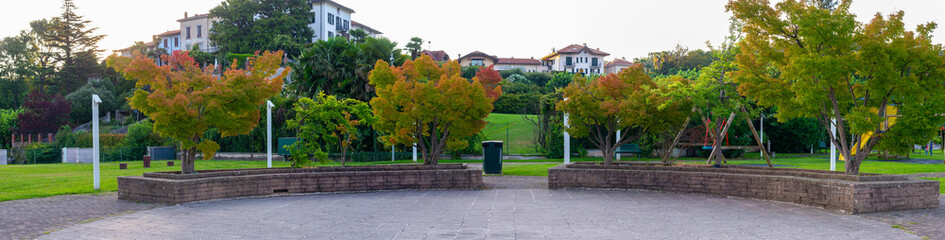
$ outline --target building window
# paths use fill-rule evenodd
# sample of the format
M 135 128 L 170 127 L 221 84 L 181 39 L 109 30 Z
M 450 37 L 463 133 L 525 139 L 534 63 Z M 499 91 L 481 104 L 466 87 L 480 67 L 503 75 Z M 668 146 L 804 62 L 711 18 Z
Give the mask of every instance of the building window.
M 341 25 L 342 23 L 342 18 L 340 16 L 336 16 L 336 21 L 338 25 Z
M 186 39 L 191 39 L 191 29 L 190 27 L 186 27 L 186 33 L 185 35 Z
M 573 65 L 572 62 L 572 57 L 566 57 L 566 61 L 565 65 L 568 66 Z
M 334 33 L 330 31 L 328 33 L 328 38 L 333 38 L 334 37 Z
M 344 20 L 343 22 L 343 26 L 345 30 L 349 29 L 349 22 L 348 20 Z
M 596 58 L 592 58 L 591 60 L 592 66 L 598 66 L 598 59 Z
M 179 39 L 180 38 L 176 37 L 174 39 L 174 47 L 179 47 Z
M 484 63 L 482 59 L 472 59 L 470 63 L 471 66 L 484 66 Z
M 201 38 L 202 36 L 202 25 L 198 25 L 197 28 L 197 38 Z
M 329 13 L 327 15 L 328 24 L 331 25 L 335 24 L 334 23 L 334 18 L 335 18 L 333 14 Z
M 166 39 L 163 39 L 163 48 L 165 48 L 165 49 L 169 47 L 168 43 L 168 39 L 164 38 Z
M 310 24 L 312 24 L 316 23 L 317 16 L 315 12 L 312 12 L 312 17 L 310 21 Z

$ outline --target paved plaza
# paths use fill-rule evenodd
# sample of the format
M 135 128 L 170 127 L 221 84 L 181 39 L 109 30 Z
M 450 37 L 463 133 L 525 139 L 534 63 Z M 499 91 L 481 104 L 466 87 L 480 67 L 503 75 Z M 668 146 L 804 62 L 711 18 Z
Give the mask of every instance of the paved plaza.
M 483 239 L 783 239 L 918 239 L 918 237 L 884 223 L 853 215 L 834 213 L 815 208 L 763 201 L 723 198 L 702 195 L 620 190 L 589 190 L 507 189 L 503 188 L 478 191 L 400 191 L 290 196 L 213 201 L 172 206 L 117 216 L 73 226 L 45 235 L 40 239 Z

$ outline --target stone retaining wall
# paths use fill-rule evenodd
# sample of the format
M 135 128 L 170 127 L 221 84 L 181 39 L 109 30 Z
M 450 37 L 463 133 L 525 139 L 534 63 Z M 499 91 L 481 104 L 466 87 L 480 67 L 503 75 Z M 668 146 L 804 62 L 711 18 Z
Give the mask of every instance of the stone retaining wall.
M 568 188 L 599 188 L 640 189 L 687 193 L 696 193 L 749 198 L 793 203 L 818 207 L 852 214 L 901 210 L 935 208 L 939 203 L 939 183 L 934 181 L 911 179 L 903 176 L 867 174 L 860 176 L 848 176 L 842 173 L 813 170 L 777 169 L 754 167 L 735 167 L 713 168 L 705 166 L 674 166 L 638 165 L 604 166 L 588 164 L 568 164 L 549 169 L 549 189 Z
M 463 164 L 442 164 L 438 166 L 408 165 L 396 165 L 361 167 L 329 167 L 294 169 L 290 168 L 197 171 L 199 174 L 182 175 L 177 172 L 162 172 L 146 173 L 142 176 L 118 177 L 118 194 L 120 199 L 156 203 L 176 204 L 203 200 L 298 193 L 371 191 L 384 190 L 431 190 L 435 189 L 450 190 L 477 190 L 483 187 L 481 170 L 469 169 Z

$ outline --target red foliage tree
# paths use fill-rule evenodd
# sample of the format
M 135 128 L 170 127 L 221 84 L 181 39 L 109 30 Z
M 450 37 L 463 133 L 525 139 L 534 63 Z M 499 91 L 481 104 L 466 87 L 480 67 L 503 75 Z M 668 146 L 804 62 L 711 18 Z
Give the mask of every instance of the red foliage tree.
M 68 115 L 71 109 L 71 103 L 67 102 L 62 95 L 47 95 L 40 91 L 33 91 L 26 97 L 26 101 L 23 106 L 24 111 L 17 116 L 18 133 L 55 133 L 62 125 L 67 124 L 68 119 Z
M 478 80 L 482 85 L 485 91 L 486 96 L 494 101 L 500 96 L 502 95 L 502 90 L 500 84 L 502 78 L 499 72 L 495 70 L 491 64 L 490 66 L 486 67 L 480 67 L 472 81 Z

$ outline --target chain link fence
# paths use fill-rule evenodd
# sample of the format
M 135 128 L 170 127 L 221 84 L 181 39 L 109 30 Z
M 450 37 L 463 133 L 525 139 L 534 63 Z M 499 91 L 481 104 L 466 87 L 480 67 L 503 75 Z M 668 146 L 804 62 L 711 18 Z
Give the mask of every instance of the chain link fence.
M 8 159 L 7 164 L 42 164 L 63 163 L 63 152 L 62 148 L 37 148 L 35 149 L 11 149 L 7 151 Z M 147 147 L 123 147 L 121 148 L 101 148 L 100 153 L 100 162 L 142 161 L 142 156 L 147 154 Z

